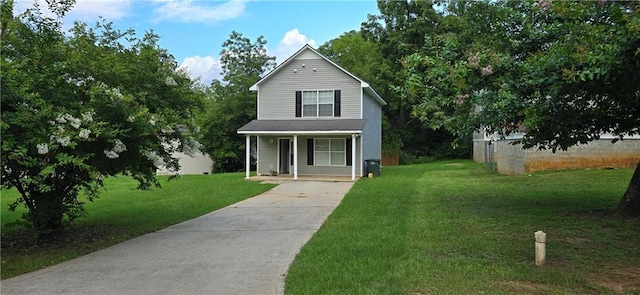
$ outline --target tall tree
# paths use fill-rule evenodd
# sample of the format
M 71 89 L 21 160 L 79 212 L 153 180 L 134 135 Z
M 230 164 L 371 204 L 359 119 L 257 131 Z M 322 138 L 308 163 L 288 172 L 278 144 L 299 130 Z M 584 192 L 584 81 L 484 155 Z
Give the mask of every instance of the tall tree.
M 640 3 L 624 1 L 553 1 L 541 0 L 536 2 L 475 2 L 457 6 L 458 2 L 452 2 L 458 17 L 469 24 L 464 30 L 438 36 L 425 44 L 435 55 L 415 54 L 406 59 L 409 78 L 402 89 L 420 101 L 414 108 L 414 113 L 433 127 L 444 126 L 458 135 L 476 129 L 505 136 L 515 132 L 524 132 L 524 137 L 519 141 L 524 147 L 557 150 L 599 139 L 604 132 L 614 135 L 619 139 L 640 134 L 640 53 Z M 640 215 L 640 176 L 634 176 L 619 206 L 619 213 L 627 215 Z M 472 41 L 464 36 L 474 35 L 477 28 L 484 29 L 482 37 Z M 478 17 L 486 14 L 491 11 L 491 18 Z M 640 175 L 640 162 L 635 174 Z
M 245 141 L 237 133 L 237 129 L 256 118 L 257 104 L 255 94 L 249 90 L 250 86 L 259 81 L 263 74 L 275 68 L 275 57 L 267 56 L 266 41 L 261 35 L 254 43 L 240 33 L 233 31 L 228 39 L 222 44 L 223 48 L 220 53 L 223 77 L 222 81 L 214 80 L 211 86 L 212 97 L 209 102 L 209 108 L 205 115 L 206 119 L 203 130 L 201 141 L 204 145 L 204 149 L 211 157 L 213 161 L 213 172 L 220 172 L 237 171 L 244 167 L 244 160 L 243 153 Z
M 176 71 L 177 63 L 167 51 L 157 46 L 158 36 L 148 32 L 140 39 L 131 31 L 122 32 L 113 29 L 111 23 L 101 22 L 91 29 L 85 23 L 78 23 L 66 34 L 62 33 L 60 20 L 73 1 L 49 1 L 51 11 L 58 13 L 56 20 L 43 15 L 37 6 L 20 16 L 13 16 L 11 1 L 2 1 L 2 40 L 1 79 L 2 119 L 1 123 L 2 139 L 1 178 L 3 187 L 17 189 L 21 196 L 10 208 L 23 204 L 29 209 L 24 217 L 37 231 L 41 239 L 61 238 L 64 224 L 84 214 L 83 202 L 78 199 L 79 193 L 85 193 L 90 200 L 97 197 L 105 177 L 120 174 L 133 175 L 143 189 L 158 184 L 155 175 L 156 168 L 166 166 L 178 169 L 178 162 L 170 156 L 175 151 L 193 152 L 198 145 L 189 135 L 194 126 L 191 110 L 202 105 L 203 95 L 193 89 L 193 83 L 185 73 Z
M 318 48 L 320 52 L 353 74 L 367 82 L 377 91 L 389 92 L 389 82 L 384 79 L 385 75 L 383 73 L 389 72 L 388 65 L 383 58 L 380 48 L 380 44 L 375 41 L 365 39 L 362 33 L 352 30 L 343 34 L 336 38 L 326 42 Z M 402 146 L 402 138 L 398 134 L 391 131 L 388 119 L 384 113 L 383 122 L 384 130 L 382 148 L 384 153 L 392 155 L 400 153 Z
M 435 9 L 433 2 L 424 0 L 414 1 L 378 0 L 379 15 L 369 15 L 367 21 L 361 25 L 361 33 L 367 41 L 375 42 L 378 46 L 383 58 L 382 62 L 377 65 L 380 84 L 376 88 L 388 103 L 385 112 L 386 120 L 383 131 L 383 141 L 387 144 L 401 140 L 404 153 L 420 156 L 425 155 L 462 156 L 469 156 L 470 148 L 462 148 L 457 151 L 452 150 L 451 141 L 455 138 L 445 129 L 432 130 L 424 127 L 420 121 L 411 116 L 412 106 L 416 103 L 413 96 L 391 90 L 392 86 L 403 85 L 407 77 L 403 69 L 402 61 L 405 57 L 418 52 L 423 48 L 425 38 L 439 34 L 442 30 L 443 15 Z

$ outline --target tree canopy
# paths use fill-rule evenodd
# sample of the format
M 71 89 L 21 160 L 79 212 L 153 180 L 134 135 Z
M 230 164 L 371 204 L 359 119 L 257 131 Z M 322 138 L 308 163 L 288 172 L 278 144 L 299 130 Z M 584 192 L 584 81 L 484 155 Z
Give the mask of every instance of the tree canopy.
M 77 198 L 80 193 L 86 194 L 90 200 L 97 197 L 105 177 L 123 174 L 133 176 L 143 189 L 159 184 L 155 178 L 156 168 L 165 167 L 178 170 L 178 161 L 170 156 L 175 150 L 189 154 L 198 150 L 199 144 L 191 137 L 196 129 L 193 111 L 203 105 L 203 93 L 194 87 L 194 82 L 183 72 L 177 70 L 177 63 L 169 53 L 157 45 L 158 37 L 151 31 L 138 38 L 133 30 L 120 31 L 104 20 L 92 28 L 83 23 L 75 23 L 68 33 L 63 33 L 60 19 L 71 7 L 68 1 L 49 1 L 50 10 L 58 13 L 57 18 L 44 16 L 37 5 L 23 14 L 14 17 L 12 1 L 2 1 L 2 57 L 1 61 L 2 133 L 2 187 L 16 188 L 22 196 L 11 208 L 24 204 L 28 209 L 25 217 L 43 238 L 59 238 L 64 224 L 84 214 L 83 203 Z
M 420 51 L 424 45 L 425 36 L 431 36 L 439 34 L 444 31 L 443 16 L 432 1 L 421 0 L 415 1 L 378 0 L 379 15 L 369 15 L 367 21 L 362 23 L 360 33 L 366 41 L 373 43 L 382 56 L 382 60 L 377 64 L 373 65 L 376 69 L 376 79 L 369 82 L 389 104 L 384 110 L 383 145 L 392 149 L 391 153 L 399 152 L 396 149 L 401 148 L 402 154 L 410 156 L 465 157 L 470 154 L 470 144 L 461 141 L 458 148 L 454 149 L 451 144 L 455 138 L 450 131 L 443 128 L 426 128 L 412 113 L 413 107 L 416 103 L 415 97 L 402 92 L 395 91 L 393 86 L 404 85 L 408 73 L 403 70 L 403 61 L 405 57 Z M 367 56 L 370 52 L 362 53 L 359 56 Z M 362 63 L 367 61 L 362 57 Z M 352 70 L 349 66 L 344 68 Z
M 238 171 L 244 167 L 244 159 L 243 154 L 245 142 L 242 136 L 237 134 L 237 129 L 256 118 L 257 105 L 256 94 L 248 89 L 259 80 L 263 74 L 275 68 L 275 57 L 267 56 L 266 41 L 261 35 L 254 43 L 240 33 L 234 31 L 226 41 L 222 44 L 223 48 L 220 53 L 221 57 L 223 80 L 214 80 L 210 86 L 211 96 L 208 107 L 204 114 L 203 129 L 201 140 L 204 146 L 204 150 L 210 155 L 213 161 L 213 172 L 220 172 Z
M 602 134 L 612 134 L 618 139 L 640 134 L 640 67 L 640 3 L 625 1 L 548 1 L 526 2 L 501 1 L 477 2 L 452 1 L 448 3 L 446 17 L 449 28 L 439 34 L 426 36 L 424 46 L 421 50 L 405 58 L 404 63 L 408 79 L 395 90 L 409 95 L 416 102 L 412 113 L 432 128 L 444 127 L 459 136 L 477 130 L 504 136 L 518 132 L 523 137 L 516 141 L 525 147 L 557 150 L 599 139 Z M 640 214 L 640 202 L 636 202 L 632 214 Z

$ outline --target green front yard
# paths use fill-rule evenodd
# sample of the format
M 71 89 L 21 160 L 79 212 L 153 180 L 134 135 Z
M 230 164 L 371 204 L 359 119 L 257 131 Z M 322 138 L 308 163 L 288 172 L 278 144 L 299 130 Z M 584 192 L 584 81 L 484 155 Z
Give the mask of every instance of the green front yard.
M 87 216 L 79 219 L 67 230 L 66 242 L 36 247 L 33 236 L 25 234 L 21 226 L 9 225 L 20 217 L 25 208 L 18 212 L 9 212 L 6 206 L 18 197 L 17 191 L 2 191 L 1 209 L 2 231 L 2 254 L 1 275 L 2 279 L 15 276 L 80 256 L 118 243 L 207 213 L 256 195 L 269 189 L 274 186 L 244 180 L 244 173 L 230 173 L 209 175 L 190 175 L 169 181 L 167 175 L 159 178 L 163 188 L 146 191 L 134 190 L 137 184 L 132 178 L 126 177 L 106 179 L 106 189 L 97 200 L 86 203 Z
M 286 293 L 291 294 L 576 294 L 639 293 L 640 289 L 640 219 L 622 220 L 608 214 L 617 206 L 633 171 L 629 170 L 592 170 L 536 173 L 531 175 L 511 176 L 497 175 L 470 161 L 451 161 L 426 164 L 384 168 L 382 177 L 359 180 L 320 230 L 302 250 L 290 268 L 286 281 Z M 537 229 L 547 232 L 547 263 L 542 267 L 534 266 L 534 233 Z
M 302 250 L 291 266 L 286 281 L 286 294 L 614 294 L 640 294 L 640 219 L 619 219 L 609 214 L 615 208 L 632 174 L 632 170 L 590 170 L 535 173 L 530 176 L 504 176 L 488 171 L 481 165 L 464 160 L 383 168 L 383 177 L 359 180 L 320 230 Z M 103 196 L 86 206 L 88 215 L 71 226 L 67 242 L 43 247 L 30 244 L 31 237 L 16 233 L 21 227 L 8 225 L 20 215 L 7 211 L 7 204 L 17 196 L 13 191 L 2 191 L 2 279 L 53 264 L 198 216 L 265 191 L 273 186 L 245 181 L 240 173 L 214 175 L 188 176 L 169 182 L 162 180 L 163 188 L 150 191 L 132 190 L 136 181 L 123 177 L 109 180 Z M 537 229 L 547 232 L 547 263 L 542 268 L 534 265 L 534 233 Z

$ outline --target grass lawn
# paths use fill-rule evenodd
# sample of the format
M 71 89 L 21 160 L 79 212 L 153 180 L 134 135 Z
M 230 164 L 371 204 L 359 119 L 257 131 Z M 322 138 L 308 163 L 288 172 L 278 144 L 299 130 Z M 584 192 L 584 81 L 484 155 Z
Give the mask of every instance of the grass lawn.
M 450 161 L 435 163 L 384 168 L 382 177 L 359 180 L 311 241 L 305 245 L 291 266 L 286 279 L 286 294 L 640 294 L 640 219 L 619 219 L 609 213 L 616 208 L 632 174 L 633 170 L 590 170 L 535 173 L 531 175 L 513 176 L 498 175 L 471 161 Z M 547 263 L 541 267 L 534 266 L 534 233 L 537 229 L 547 232 Z
M 2 190 L 1 208 L 2 238 L 1 278 L 5 279 L 74 258 L 118 243 L 210 212 L 266 191 L 274 186 L 244 180 L 244 173 L 230 173 L 209 175 L 189 175 L 169 181 L 166 176 L 159 176 L 162 188 L 149 191 L 134 190 L 138 182 L 128 177 L 111 178 L 106 180 L 106 188 L 98 199 L 86 204 L 87 216 L 78 219 L 67 230 L 64 242 L 45 245 L 36 245 L 33 234 L 27 233 L 21 225 L 11 225 L 26 210 L 21 207 L 19 212 L 9 212 L 7 206 L 20 195 L 14 190 Z

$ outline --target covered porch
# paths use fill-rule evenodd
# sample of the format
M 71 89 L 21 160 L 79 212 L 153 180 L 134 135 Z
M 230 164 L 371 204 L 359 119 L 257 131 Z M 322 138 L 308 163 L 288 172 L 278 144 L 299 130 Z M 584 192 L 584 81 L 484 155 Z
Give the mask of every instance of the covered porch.
M 352 181 L 362 175 L 361 144 L 361 134 L 366 120 L 358 119 L 342 119 L 340 120 L 255 120 L 239 129 L 237 133 L 245 135 L 247 148 L 255 141 L 257 148 L 257 167 L 256 171 L 258 177 L 271 177 L 275 176 L 288 177 L 296 181 L 302 177 L 346 178 Z M 250 167 L 251 153 L 249 147 L 245 152 L 246 162 L 246 179 L 250 179 Z

